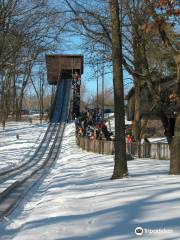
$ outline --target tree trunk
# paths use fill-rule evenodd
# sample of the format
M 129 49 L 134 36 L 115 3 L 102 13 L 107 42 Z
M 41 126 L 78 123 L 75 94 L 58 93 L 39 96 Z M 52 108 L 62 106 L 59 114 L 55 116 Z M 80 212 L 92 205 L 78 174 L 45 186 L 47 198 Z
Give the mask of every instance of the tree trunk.
M 41 125 L 42 124 L 44 112 L 44 106 L 43 99 L 43 95 L 41 95 L 39 99 L 39 107 L 40 121 Z
M 140 104 L 140 82 L 139 84 L 140 79 L 135 79 L 134 83 L 135 87 L 135 101 L 134 105 L 135 103 L 134 118 L 133 125 L 133 129 L 132 133 L 134 137 L 137 140 L 135 141 L 140 141 L 141 127 L 141 121 Z
M 120 24 L 119 13 L 119 7 L 118 0 L 110 0 L 109 3 L 111 17 L 112 27 L 112 52 L 113 74 L 113 78 L 114 96 L 115 118 L 115 139 L 114 143 L 115 147 L 115 161 L 114 170 L 113 174 L 112 179 L 122 178 L 127 175 L 128 171 L 127 166 L 126 154 L 125 131 L 125 122 L 124 118 L 125 114 L 124 109 L 124 98 L 123 79 L 122 56 L 122 40 Z
M 174 137 L 173 137 L 171 146 L 170 147 L 171 152 L 170 163 L 170 174 L 176 174 L 174 175 L 180 174 L 180 54 L 175 52 L 173 56 L 176 63 L 177 71 L 177 87 L 176 91 L 177 99 L 177 115 L 175 123 L 174 133 Z
M 180 118 L 179 113 L 176 119 L 175 130 L 175 134 L 173 138 L 172 137 L 172 142 L 170 146 L 170 154 L 171 152 L 170 161 L 170 174 L 172 174 L 176 175 L 180 174 Z
M 18 102 L 16 112 L 16 120 L 19 121 L 21 120 L 21 115 L 22 107 L 22 103 L 24 95 L 24 93 L 22 92 L 18 99 Z

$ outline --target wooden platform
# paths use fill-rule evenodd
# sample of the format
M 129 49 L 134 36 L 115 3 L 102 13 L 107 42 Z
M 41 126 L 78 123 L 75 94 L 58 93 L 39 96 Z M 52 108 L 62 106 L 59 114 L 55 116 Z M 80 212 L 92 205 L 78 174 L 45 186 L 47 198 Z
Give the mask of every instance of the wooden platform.
M 83 72 L 83 55 L 74 55 L 68 54 L 64 55 L 60 54 L 54 54 L 50 55 L 46 55 L 46 58 L 47 74 L 49 84 L 57 84 L 58 78 L 59 80 L 62 76 L 63 74 L 63 78 L 66 79 L 72 78 L 72 76 L 76 71 L 80 76 Z

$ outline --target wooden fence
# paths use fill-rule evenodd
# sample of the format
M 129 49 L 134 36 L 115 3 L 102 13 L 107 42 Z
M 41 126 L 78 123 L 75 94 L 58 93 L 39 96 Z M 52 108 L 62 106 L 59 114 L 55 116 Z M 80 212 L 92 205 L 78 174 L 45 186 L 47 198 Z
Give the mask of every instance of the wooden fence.
M 77 145 L 79 145 L 83 150 L 90 151 L 95 153 L 111 155 L 114 153 L 114 146 L 113 141 L 101 140 L 91 140 L 87 138 L 83 137 L 77 137 L 76 139 Z
M 128 153 L 136 157 L 147 158 L 152 158 L 162 160 L 169 160 L 170 158 L 170 154 L 169 145 L 166 143 L 150 143 L 138 144 L 134 142 L 130 143 L 127 143 L 126 147 L 127 153 Z
M 150 143 L 138 144 L 134 142 L 130 143 L 126 143 L 126 149 L 127 153 L 133 156 L 143 158 L 152 158 L 162 160 L 169 160 L 170 158 L 170 154 L 169 147 L 167 143 Z M 78 145 L 84 150 L 96 153 L 103 154 L 111 155 L 114 154 L 114 145 L 113 141 L 101 140 L 91 140 L 87 138 L 78 136 L 76 139 L 77 145 Z

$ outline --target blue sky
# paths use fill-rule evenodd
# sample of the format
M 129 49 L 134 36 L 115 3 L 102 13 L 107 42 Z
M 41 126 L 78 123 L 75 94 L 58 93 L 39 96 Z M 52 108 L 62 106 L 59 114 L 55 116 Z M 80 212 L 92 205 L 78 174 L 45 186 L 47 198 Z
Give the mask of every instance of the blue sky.
M 97 75 L 94 68 L 87 63 L 88 61 L 88 54 L 84 52 L 84 48 L 82 47 L 84 43 L 80 36 L 74 35 L 74 36 L 70 33 L 65 32 L 62 37 L 63 41 L 59 45 L 59 49 L 54 53 L 61 54 L 82 54 L 84 57 L 84 72 L 82 76 L 82 82 L 84 82 L 87 90 L 88 90 L 87 97 L 88 98 L 93 95 L 96 95 L 97 83 Z M 112 68 L 108 66 L 105 66 L 104 85 L 105 89 L 108 88 L 113 88 Z M 128 82 L 128 84 L 125 83 L 125 93 L 127 93 L 127 89 L 130 88 L 129 80 L 131 77 L 128 73 L 124 71 L 124 77 L 125 81 L 123 82 Z M 99 91 L 101 91 L 102 81 L 102 75 L 103 74 L 99 73 Z M 58 8 L 60 2 L 56 0 L 52 0 L 52 4 L 55 6 L 56 3 Z M 99 66 L 99 70 L 101 71 L 103 66 Z M 62 8 L 65 7 L 64 3 L 62 7 Z
M 81 47 L 82 43 L 80 39 L 76 36 L 72 36 L 70 37 L 66 37 L 65 40 L 68 40 L 63 43 L 63 47 L 62 49 L 57 51 L 56 53 L 61 54 L 82 54 L 84 57 L 84 72 L 82 76 L 82 82 L 84 82 L 87 90 L 86 98 L 88 98 L 92 96 L 92 95 L 96 95 L 97 83 L 97 75 L 95 71 L 97 70 L 92 67 L 92 66 L 88 64 L 88 56 L 83 50 Z M 112 68 L 109 66 L 107 66 L 105 64 L 105 68 L 104 73 L 105 71 L 104 80 L 104 85 L 105 89 L 113 88 L 112 72 Z M 127 93 L 128 89 L 132 86 L 130 78 L 131 79 L 132 79 L 130 75 L 125 71 L 124 72 L 124 82 L 125 94 Z M 101 91 L 102 85 L 102 67 L 103 66 L 99 65 L 99 91 Z

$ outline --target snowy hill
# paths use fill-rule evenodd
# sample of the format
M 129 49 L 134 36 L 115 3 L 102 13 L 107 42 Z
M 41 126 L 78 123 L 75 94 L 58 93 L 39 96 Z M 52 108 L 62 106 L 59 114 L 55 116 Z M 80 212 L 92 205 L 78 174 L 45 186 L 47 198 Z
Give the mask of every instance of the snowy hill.
M 135 232 L 135 228 L 139 226 L 142 227 L 144 232 L 140 239 L 163 239 L 180 239 L 180 185 L 179 176 L 168 176 L 169 161 L 162 161 L 146 159 L 137 159 L 128 162 L 129 173 L 129 177 L 121 180 L 110 180 L 113 170 L 113 157 L 100 155 L 83 151 L 76 146 L 74 133 L 75 129 L 73 123 L 66 126 L 61 152 L 55 166 L 47 175 L 26 197 L 21 205 L 7 218 L 2 221 L 0 225 L 0 235 L 2 240 L 52 240 L 59 239 L 84 240 L 89 239 L 94 240 L 98 239 L 113 240 L 124 240 L 137 239 Z M 6 161 L 11 161 L 12 149 L 8 152 L 6 148 Z M 3 148 L 2 131 L 0 136 L 1 144 Z M 1 154 L 0 163 L 4 161 Z M 38 128 L 35 130 L 38 138 Z M 39 134 L 43 131 L 39 127 Z M 14 139 L 14 148 L 17 143 Z M 29 136 L 31 135 L 31 131 L 29 131 Z

